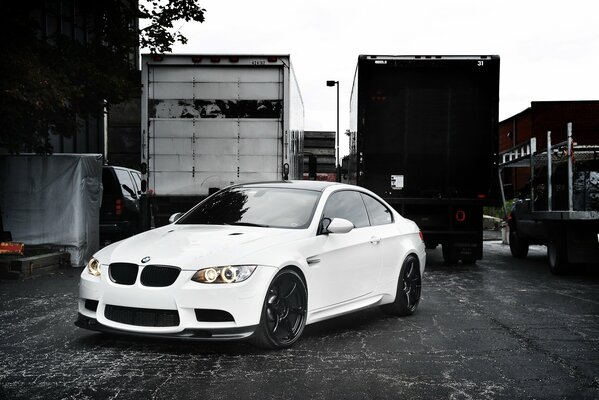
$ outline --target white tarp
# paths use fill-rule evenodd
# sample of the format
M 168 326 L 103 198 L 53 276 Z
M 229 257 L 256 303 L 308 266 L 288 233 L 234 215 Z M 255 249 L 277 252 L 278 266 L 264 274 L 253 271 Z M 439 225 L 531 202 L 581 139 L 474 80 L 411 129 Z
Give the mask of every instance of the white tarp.
M 0 155 L 0 208 L 5 231 L 11 231 L 13 240 L 28 245 L 43 245 L 67 251 L 71 254 L 71 266 L 83 266 L 99 248 L 99 213 L 102 197 L 102 156 L 98 154 L 56 154 L 47 156 L 39 155 Z

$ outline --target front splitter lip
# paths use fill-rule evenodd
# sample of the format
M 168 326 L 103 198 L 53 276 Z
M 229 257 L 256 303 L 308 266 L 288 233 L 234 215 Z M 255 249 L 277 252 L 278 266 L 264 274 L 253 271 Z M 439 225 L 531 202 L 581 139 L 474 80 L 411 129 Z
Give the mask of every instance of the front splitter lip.
M 78 313 L 78 317 L 75 322 L 75 326 L 85 329 L 112 334 L 140 337 L 187 340 L 200 341 L 241 341 L 250 337 L 258 326 L 251 326 L 239 328 L 209 329 L 186 329 L 182 331 L 174 333 L 156 333 L 136 332 L 128 331 L 107 326 L 100 323 L 94 318 L 91 318 Z

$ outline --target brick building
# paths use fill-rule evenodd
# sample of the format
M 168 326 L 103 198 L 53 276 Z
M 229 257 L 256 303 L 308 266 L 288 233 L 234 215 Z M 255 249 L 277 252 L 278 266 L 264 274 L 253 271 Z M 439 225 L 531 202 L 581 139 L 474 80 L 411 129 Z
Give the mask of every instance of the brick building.
M 304 131 L 304 156 L 303 175 L 304 179 L 310 179 L 309 174 L 309 164 L 310 156 L 314 156 L 316 160 L 316 180 L 336 181 L 335 156 L 335 131 Z

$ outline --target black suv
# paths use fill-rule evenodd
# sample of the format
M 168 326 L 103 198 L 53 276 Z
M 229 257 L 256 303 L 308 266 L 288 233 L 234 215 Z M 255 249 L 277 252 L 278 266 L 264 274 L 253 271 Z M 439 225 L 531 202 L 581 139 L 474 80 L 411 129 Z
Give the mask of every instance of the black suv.
M 114 166 L 103 166 L 102 174 L 103 192 L 102 203 L 100 211 L 100 242 L 104 243 L 107 241 L 113 242 L 133 235 L 139 232 L 139 219 L 140 215 L 139 198 L 141 191 L 141 174 L 139 171 L 127 168 Z

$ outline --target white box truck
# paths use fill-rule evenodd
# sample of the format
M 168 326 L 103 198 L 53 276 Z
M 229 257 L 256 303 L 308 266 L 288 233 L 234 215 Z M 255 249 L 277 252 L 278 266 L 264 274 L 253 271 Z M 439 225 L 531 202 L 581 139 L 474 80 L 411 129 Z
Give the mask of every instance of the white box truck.
M 154 193 L 150 198 L 154 205 L 156 226 L 164 224 L 172 213 L 186 210 L 210 194 L 229 185 L 246 182 L 291 179 L 301 179 L 304 111 L 301 94 L 291 64 L 289 55 L 153 55 L 142 55 L 142 157 L 142 171 L 146 165 L 147 188 Z

